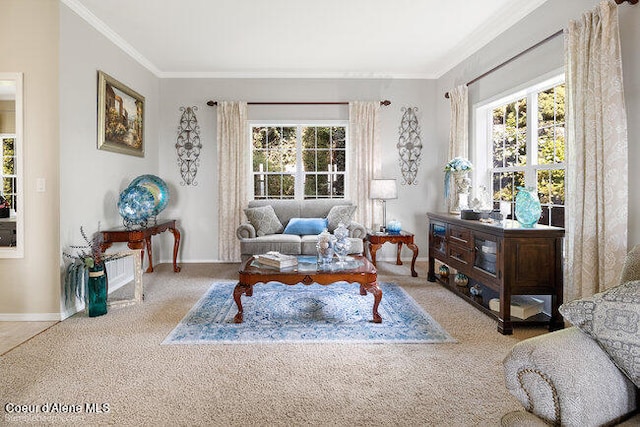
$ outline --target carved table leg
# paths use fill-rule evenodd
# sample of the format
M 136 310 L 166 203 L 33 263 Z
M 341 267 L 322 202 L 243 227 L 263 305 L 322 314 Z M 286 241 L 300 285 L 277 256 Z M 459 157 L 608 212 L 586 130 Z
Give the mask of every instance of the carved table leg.
M 367 295 L 367 291 L 364 285 L 362 284 L 360 284 L 360 295 L 364 296 Z
M 176 228 L 171 228 L 169 229 L 172 234 L 173 234 L 174 238 L 173 258 L 173 262 L 174 272 L 179 272 L 181 271 L 181 267 L 177 265 L 177 258 L 179 247 L 181 236 L 179 230 Z
M 418 275 L 415 269 L 415 264 L 418 254 L 419 251 L 417 245 L 413 244 L 414 243 L 410 243 L 406 245 L 408 246 L 407 247 L 413 251 L 413 255 L 411 265 L 411 271 L 412 277 L 417 277 Z
M 152 257 L 152 252 L 151 237 L 149 236 L 145 238 L 145 243 L 147 251 L 149 261 L 149 265 L 146 271 L 148 273 L 154 272 L 153 268 Z
M 381 301 L 382 295 L 382 291 L 378 286 L 377 282 L 368 283 L 364 285 L 364 289 L 374 295 L 373 314 L 373 323 L 381 323 L 382 319 L 378 312 L 378 308 Z M 363 286 L 361 284 L 361 295 Z
M 253 292 L 252 291 L 252 285 L 248 285 L 240 283 L 238 283 L 234 289 L 233 297 L 236 304 L 238 308 L 238 313 L 234 317 L 234 323 L 243 323 L 243 309 L 241 301 L 241 296 L 244 292 L 248 296 L 252 296 Z
M 401 252 L 403 243 L 402 242 L 398 242 L 397 245 L 397 257 L 396 264 L 399 265 L 403 265 L 402 261 L 401 260 Z
M 371 261 L 374 266 L 376 266 L 376 253 L 378 249 L 383 245 L 380 244 L 371 244 L 369 248 L 370 253 L 371 257 Z

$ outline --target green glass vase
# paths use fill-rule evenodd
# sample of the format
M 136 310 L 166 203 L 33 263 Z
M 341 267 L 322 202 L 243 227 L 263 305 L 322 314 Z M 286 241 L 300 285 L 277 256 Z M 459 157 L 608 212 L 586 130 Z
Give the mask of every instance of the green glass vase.
M 95 317 L 103 315 L 107 313 L 107 278 L 103 264 L 99 264 L 89 269 L 89 276 L 87 285 L 86 300 L 86 310 L 89 317 Z

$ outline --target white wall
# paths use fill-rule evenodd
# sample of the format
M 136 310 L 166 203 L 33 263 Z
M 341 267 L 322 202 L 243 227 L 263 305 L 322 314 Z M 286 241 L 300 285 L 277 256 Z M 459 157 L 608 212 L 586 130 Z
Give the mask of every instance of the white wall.
M 102 229 L 123 226 L 116 204 L 119 194 L 136 176 L 147 173 L 158 174 L 159 144 L 159 79 L 99 33 L 62 3 L 60 9 L 60 138 L 61 142 L 60 155 L 60 237 L 62 250 L 68 249 L 69 245 L 83 243 L 79 230 L 82 225 L 89 235 L 96 231 L 100 222 Z M 103 71 L 145 97 L 144 128 L 145 153 L 144 157 L 131 156 L 97 149 L 97 70 Z M 125 249 L 126 245 L 117 243 L 113 249 Z
M 404 228 L 416 233 L 416 242 L 423 251 L 420 256 L 426 256 L 426 212 L 437 208 L 436 203 L 442 177 L 437 154 L 445 142 L 435 140 L 435 81 L 430 80 L 290 79 L 165 79 L 161 81 L 160 134 L 160 176 L 170 185 L 171 201 L 162 216 L 179 218 L 182 233 L 181 258 L 184 262 L 204 262 L 218 260 L 217 242 L 218 236 L 217 195 L 216 108 L 207 106 L 207 100 L 278 101 L 336 101 L 389 99 L 393 104 L 381 108 L 381 142 L 383 149 L 382 177 L 399 179 L 399 199 L 387 202 L 387 217 L 400 220 Z M 198 186 L 181 186 L 175 145 L 180 114 L 179 107 L 196 106 L 202 144 L 201 161 L 197 176 Z M 418 185 L 402 186 L 396 146 L 398 139 L 402 107 L 419 107 L 418 116 L 422 129 L 423 157 L 418 176 Z M 348 108 L 344 106 L 249 106 L 249 120 L 307 119 L 311 120 L 334 119 L 348 120 Z M 171 240 L 170 236 L 161 242 L 162 247 L 156 254 L 165 262 L 171 260 Z M 387 244 L 379 253 L 381 257 L 392 257 L 394 248 Z
M 441 141 L 448 137 L 450 108 L 448 100 L 443 97 L 444 93 L 457 85 L 466 83 L 557 31 L 567 27 L 569 20 L 578 19 L 583 12 L 595 6 L 599 0 L 552 0 L 545 3 L 528 16 L 438 79 L 436 96 L 437 112 L 437 139 Z M 640 182 L 640 168 L 633 167 L 640 159 L 640 121 L 636 119 L 640 116 L 640 58 L 638 54 L 640 47 L 640 7 L 624 4 L 619 7 L 619 12 L 625 91 L 628 119 L 629 159 L 629 227 L 628 242 L 630 246 L 640 243 L 640 198 L 635 190 L 635 183 Z M 559 36 L 473 84 L 469 88 L 469 100 L 471 112 L 474 104 L 484 101 L 526 83 L 537 77 L 562 67 L 564 63 L 564 51 L 563 36 Z M 440 163 L 445 162 L 446 150 L 440 152 Z

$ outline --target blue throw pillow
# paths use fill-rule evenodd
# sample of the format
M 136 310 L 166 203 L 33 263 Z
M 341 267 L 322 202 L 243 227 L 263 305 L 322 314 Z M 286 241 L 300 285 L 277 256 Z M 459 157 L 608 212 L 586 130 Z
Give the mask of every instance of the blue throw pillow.
M 306 235 L 313 235 L 318 234 L 327 229 L 328 225 L 327 219 L 323 218 L 291 218 L 284 230 L 283 234 Z

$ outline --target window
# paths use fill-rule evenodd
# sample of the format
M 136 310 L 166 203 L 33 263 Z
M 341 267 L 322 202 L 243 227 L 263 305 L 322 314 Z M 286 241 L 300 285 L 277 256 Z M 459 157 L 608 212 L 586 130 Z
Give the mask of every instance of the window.
M 255 124 L 251 126 L 252 150 L 252 167 L 254 199 L 294 199 L 345 198 L 347 128 L 346 124 L 333 122 L 320 124 L 276 125 L 272 124 Z
M 478 153 L 485 152 L 490 156 L 486 161 L 480 161 L 481 169 L 486 169 L 490 177 L 494 206 L 506 201 L 511 204 L 512 218 L 517 186 L 536 187 L 543 208 L 540 223 L 564 227 L 565 179 L 565 123 L 564 110 L 565 88 L 562 76 L 536 85 L 525 90 L 481 107 L 477 110 L 479 127 L 486 129 L 479 132 Z
M 17 179 L 15 164 L 16 164 L 15 157 L 15 135 L 9 134 L 0 135 L 1 144 L 2 168 L 1 170 L 2 186 L 0 193 L 5 199 L 11 209 L 16 209 L 17 204 L 16 201 L 17 194 L 16 187 L 16 177 Z

